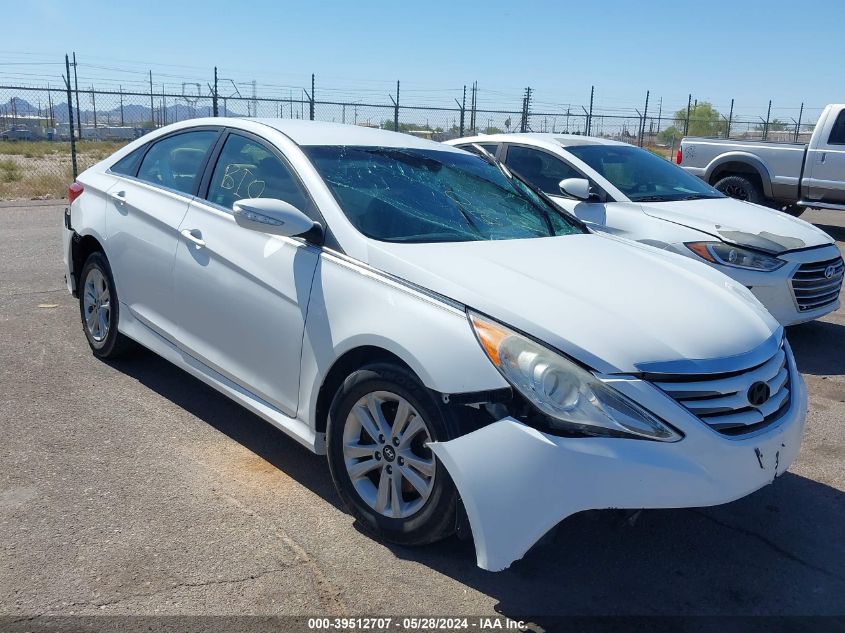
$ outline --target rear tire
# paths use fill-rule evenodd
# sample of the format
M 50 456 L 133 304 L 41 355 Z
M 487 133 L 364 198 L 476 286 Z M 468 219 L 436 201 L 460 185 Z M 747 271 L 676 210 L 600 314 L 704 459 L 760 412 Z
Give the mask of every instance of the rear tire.
M 79 277 L 80 282 L 78 288 L 80 313 L 83 330 L 93 354 L 97 357 L 103 359 L 117 358 L 131 349 L 134 345 L 133 341 L 118 332 L 119 302 L 110 267 L 104 254 L 100 252 L 93 252 L 86 261 Z
M 339 495 L 351 512 L 369 532 L 387 541 L 405 545 L 427 544 L 450 536 L 456 530 L 457 491 L 447 471 L 427 447 L 427 441 L 444 441 L 450 439 L 452 424 L 450 414 L 410 371 L 397 365 L 383 363 L 366 366 L 350 375 L 338 389 L 329 411 L 327 447 L 330 471 Z
M 757 204 L 765 205 L 766 199 L 758 184 L 751 179 L 744 176 L 732 175 L 720 179 L 715 184 L 715 188 L 726 195 L 733 198 Z

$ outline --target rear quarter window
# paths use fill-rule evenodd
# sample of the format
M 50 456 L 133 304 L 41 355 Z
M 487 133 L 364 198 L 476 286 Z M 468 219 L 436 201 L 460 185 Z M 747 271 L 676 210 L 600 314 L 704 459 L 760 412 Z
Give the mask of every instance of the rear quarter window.
M 123 175 L 135 176 L 136 175 L 142 158 L 148 146 L 149 145 L 143 145 L 122 158 L 112 165 L 110 169 L 112 172 Z
M 139 179 L 187 194 L 192 194 L 197 180 L 205 162 L 206 155 L 218 137 L 218 132 L 214 130 L 196 130 L 167 137 L 154 143 L 144 157 L 137 174 Z

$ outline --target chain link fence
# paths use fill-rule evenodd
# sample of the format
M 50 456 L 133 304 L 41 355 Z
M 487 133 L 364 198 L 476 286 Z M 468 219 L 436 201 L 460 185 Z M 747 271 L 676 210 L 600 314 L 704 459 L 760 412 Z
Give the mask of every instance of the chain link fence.
M 74 180 L 73 149 L 79 173 L 153 129 L 179 121 L 216 115 L 235 117 L 272 117 L 329 121 L 398 131 L 437 141 L 475 134 L 528 131 L 599 136 L 643 146 L 671 160 L 684 134 L 788 142 L 808 142 L 814 123 L 790 122 L 735 116 L 716 118 L 672 117 L 634 114 L 604 113 L 598 108 L 591 114 L 586 108 L 569 106 L 540 113 L 523 100 L 522 109 L 502 110 L 465 107 L 456 101 L 455 107 L 416 106 L 391 99 L 392 103 L 312 100 L 305 89 L 296 97 L 223 96 L 212 88 L 204 95 L 199 84 L 183 84 L 180 93 L 151 85 L 150 91 L 76 90 L 0 85 L 0 200 L 65 197 L 68 185 Z M 70 111 L 73 115 L 74 144 L 71 140 Z

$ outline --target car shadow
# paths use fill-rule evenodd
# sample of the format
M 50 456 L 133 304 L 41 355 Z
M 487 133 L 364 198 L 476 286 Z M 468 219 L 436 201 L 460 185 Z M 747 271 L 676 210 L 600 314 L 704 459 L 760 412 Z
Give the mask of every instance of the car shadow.
M 703 509 L 646 511 L 634 516 L 616 510 L 583 512 L 565 520 L 518 562 L 502 573 L 485 572 L 476 566 L 472 541 L 455 538 L 418 548 L 387 545 L 396 557 L 422 564 L 496 600 L 496 610 L 506 617 L 528 620 L 550 631 L 568 627 L 559 618 L 564 616 L 661 615 L 842 614 L 845 591 L 845 544 L 840 527 L 845 523 L 845 493 L 790 472 L 753 495 L 727 505 Z M 341 506 L 323 457 L 315 456 L 269 424 L 166 361 L 144 349 L 128 360 L 109 363 L 114 367 L 177 404 L 281 470 L 337 508 Z
M 837 242 L 845 242 L 845 226 L 840 226 L 825 224 L 814 224 L 817 228 L 823 231 L 829 235 Z
M 342 503 L 335 490 L 327 469 L 325 457 L 313 454 L 281 431 L 199 380 L 145 348 L 140 348 L 127 358 L 106 362 L 116 369 L 127 375 L 176 404 L 295 479 L 310 490 L 338 508 L 342 508 Z
M 814 321 L 807 323 L 788 327 L 786 334 L 793 351 L 799 371 L 803 373 L 815 375 L 845 375 L 845 341 L 845 325 L 826 321 Z

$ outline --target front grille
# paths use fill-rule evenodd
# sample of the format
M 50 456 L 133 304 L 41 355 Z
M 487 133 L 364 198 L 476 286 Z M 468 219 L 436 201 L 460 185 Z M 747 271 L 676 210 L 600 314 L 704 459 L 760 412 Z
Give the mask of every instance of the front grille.
M 662 375 L 653 379 L 653 383 L 715 430 L 726 435 L 740 435 L 760 429 L 777 420 L 788 408 L 790 400 L 790 385 L 788 365 L 783 339 L 775 354 L 763 363 L 742 370 L 716 374 L 698 374 Z M 749 389 L 758 382 L 766 383 L 770 395 L 765 401 L 755 406 L 749 400 Z
M 801 265 L 793 275 L 791 283 L 796 302 L 800 311 L 806 311 L 818 309 L 835 302 L 839 295 L 845 274 L 845 265 L 842 258 L 838 257 L 827 261 L 807 263 Z

